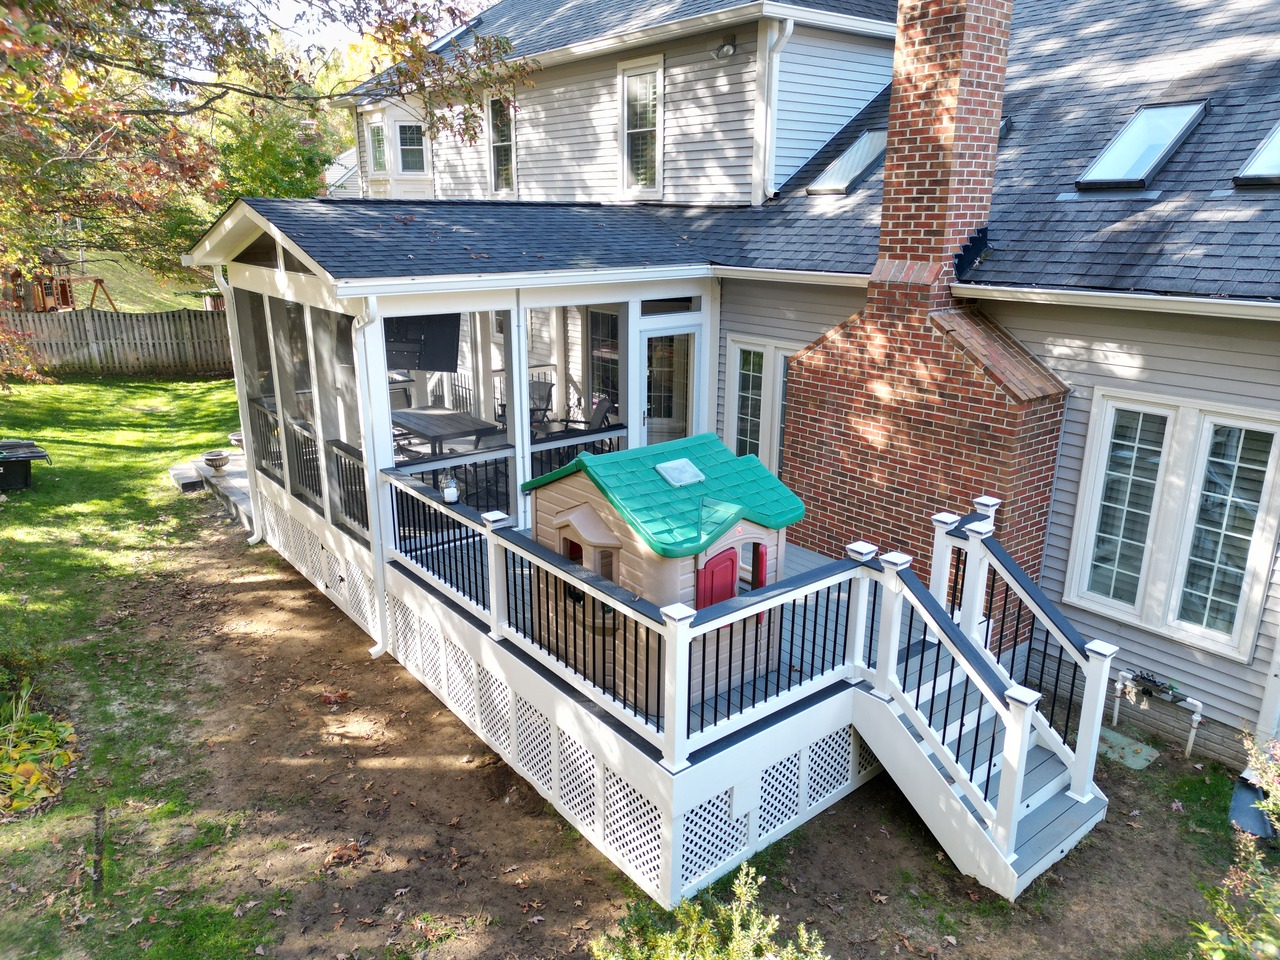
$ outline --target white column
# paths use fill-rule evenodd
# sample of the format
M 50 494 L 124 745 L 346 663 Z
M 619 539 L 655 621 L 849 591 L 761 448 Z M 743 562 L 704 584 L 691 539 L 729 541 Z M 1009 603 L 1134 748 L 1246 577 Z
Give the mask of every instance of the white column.
M 508 439 L 514 446 L 514 482 L 510 490 L 511 508 L 517 528 L 524 529 L 530 525 L 529 508 L 524 494 L 520 492 L 520 486 L 531 477 L 531 442 L 529 386 L 528 331 L 528 317 L 517 290 L 505 343 L 507 375 L 509 379 L 507 413 Z
M 869 614 L 870 588 L 871 581 L 868 570 L 864 567 L 857 572 L 850 585 L 851 595 L 846 624 L 846 668 L 851 676 L 866 668 L 866 651 L 865 646 L 866 626 Z M 865 541 L 858 541 L 845 547 L 846 554 L 850 559 L 864 563 L 874 558 L 877 551 L 875 546 Z
M 983 540 L 994 533 L 994 521 L 989 515 L 965 527 L 970 539 L 965 541 L 966 557 L 965 579 L 960 611 L 959 624 L 963 632 L 977 644 L 985 647 L 984 639 L 979 635 L 979 624 L 983 618 L 988 577 L 990 564 Z
M 511 518 L 500 510 L 481 514 L 486 527 L 486 539 L 490 617 L 490 637 L 498 641 L 503 637 L 502 629 L 509 621 L 506 586 L 506 562 L 508 553 L 494 534 L 495 530 L 511 526 Z
M 1007 690 L 1008 709 L 1000 775 L 1000 788 L 997 804 L 996 821 L 991 832 L 997 848 L 1007 861 L 1013 862 L 1027 757 L 1031 742 L 1034 709 L 1040 698 L 1040 694 L 1025 687 L 1016 685 Z
M 912 558 L 904 553 L 894 551 L 883 555 L 880 560 L 885 572 L 881 581 L 883 589 L 877 646 L 877 660 L 875 684 L 876 692 L 887 700 L 892 698 L 892 689 L 898 685 L 896 670 L 900 638 L 904 588 L 898 574 L 910 565 Z
M 1072 762 L 1070 796 L 1079 801 L 1089 800 L 1093 794 L 1093 781 L 1098 745 L 1105 707 L 1111 663 L 1118 650 L 1118 646 L 1096 639 L 1086 646 L 1088 660 L 1084 667 L 1085 689 L 1078 728 L 1074 762 Z
M 932 559 L 929 584 L 930 593 L 945 607 L 948 599 L 948 590 L 953 551 L 961 543 L 948 535 L 961 518 L 954 513 L 940 512 L 932 517 L 934 525 L 934 535 Z
M 663 766 L 674 773 L 688 766 L 688 737 L 690 646 L 690 622 L 697 612 L 682 602 L 663 607 L 661 611 L 666 625 L 664 636 L 665 649 L 663 655 L 664 679 L 663 683 L 664 729 Z

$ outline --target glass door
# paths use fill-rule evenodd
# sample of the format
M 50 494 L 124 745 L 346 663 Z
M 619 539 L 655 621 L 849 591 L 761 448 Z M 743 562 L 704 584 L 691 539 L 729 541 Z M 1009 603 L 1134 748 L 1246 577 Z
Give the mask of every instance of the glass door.
M 690 436 L 692 432 L 695 341 L 695 333 L 654 334 L 646 337 L 646 375 L 645 444 L 652 444 Z

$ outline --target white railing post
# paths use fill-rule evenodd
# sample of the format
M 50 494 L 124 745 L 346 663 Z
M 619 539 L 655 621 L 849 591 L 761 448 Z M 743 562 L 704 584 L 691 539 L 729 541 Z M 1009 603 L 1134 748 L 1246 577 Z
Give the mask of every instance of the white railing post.
M 664 678 L 663 701 L 664 705 L 663 750 L 663 765 L 673 773 L 688 766 L 688 735 L 690 648 L 691 637 L 690 622 L 697 612 L 682 602 L 663 607 L 661 611 L 666 627 L 664 634 L 665 648 L 663 658 Z
M 893 685 L 897 684 L 896 670 L 900 638 L 904 588 L 898 573 L 910 565 L 912 558 L 904 553 L 894 551 L 879 557 L 885 572 L 881 581 L 884 588 L 877 641 L 877 662 L 875 680 L 875 689 L 877 694 L 887 699 L 892 697 Z
M 865 643 L 869 598 L 870 579 L 865 567 L 856 571 L 854 579 L 850 582 L 850 601 L 846 616 L 846 666 L 852 671 L 866 667 L 865 658 L 866 654 Z M 846 546 L 846 554 L 850 559 L 864 563 L 873 559 L 877 551 L 875 545 L 865 541 L 858 541 Z
M 1017 836 L 1017 829 L 1028 753 L 1032 737 L 1033 714 L 1041 694 L 1016 684 L 1007 691 L 1008 711 L 1002 756 L 999 794 L 996 811 L 996 821 L 992 829 L 992 836 L 997 848 L 1007 861 L 1013 862 Z
M 960 603 L 958 623 L 965 635 L 981 646 L 987 646 L 979 632 L 979 624 L 983 621 L 990 562 L 982 539 L 993 534 L 994 522 L 993 517 L 989 514 L 967 526 L 968 539 L 964 543 L 966 554 L 964 586 Z
M 1082 802 L 1093 796 L 1093 781 L 1098 745 L 1108 691 L 1108 681 L 1112 660 L 1118 652 L 1118 646 L 1095 639 L 1085 647 L 1089 659 L 1084 667 L 1085 687 L 1078 728 L 1074 759 L 1072 766 L 1069 796 Z
M 948 598 L 948 586 L 952 564 L 953 547 L 959 544 L 948 535 L 961 518 L 955 514 L 947 512 L 941 512 L 931 517 L 934 524 L 934 536 L 929 586 L 930 592 L 945 608 Z
M 494 534 L 495 530 L 511 526 L 513 522 L 508 515 L 500 511 L 494 511 L 481 514 L 486 528 L 485 536 L 487 555 L 489 604 L 491 618 L 490 627 L 490 637 L 498 641 L 502 636 L 502 628 L 509 622 L 509 613 L 507 605 L 506 576 L 506 551 Z

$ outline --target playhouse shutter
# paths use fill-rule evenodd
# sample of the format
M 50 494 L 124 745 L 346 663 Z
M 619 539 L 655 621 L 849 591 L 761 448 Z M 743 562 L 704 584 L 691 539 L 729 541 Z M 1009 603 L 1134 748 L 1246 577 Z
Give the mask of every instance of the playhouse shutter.
M 696 608 L 701 609 L 736 596 L 738 568 L 738 556 L 736 548 L 728 548 L 707 561 L 697 573 L 696 596 Z

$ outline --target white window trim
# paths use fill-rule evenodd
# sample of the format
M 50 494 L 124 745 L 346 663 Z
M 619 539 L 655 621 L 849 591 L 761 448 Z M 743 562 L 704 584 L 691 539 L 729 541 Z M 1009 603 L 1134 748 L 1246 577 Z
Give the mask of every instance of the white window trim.
M 782 425 L 779 418 L 786 359 L 803 349 L 805 344 L 798 342 L 768 340 L 731 334 L 726 337 L 726 383 L 723 430 L 726 446 L 736 451 L 739 437 L 737 412 L 740 366 L 740 349 L 755 350 L 764 352 L 764 371 L 761 402 L 761 430 L 759 459 L 775 475 L 779 468 L 779 453 Z
M 388 146 L 385 122 L 381 119 L 374 121 L 369 121 L 367 125 L 368 134 L 367 139 L 369 155 L 369 170 L 371 178 L 385 178 L 389 177 Z M 383 167 L 380 169 L 374 166 L 374 137 L 373 132 L 375 128 L 381 130 L 383 135 Z
M 490 197 L 509 199 L 518 197 L 519 178 L 518 174 L 516 140 L 516 106 L 514 102 L 507 106 L 510 122 L 510 139 L 512 174 L 512 188 L 499 190 L 495 187 L 494 142 L 492 135 L 494 127 L 492 119 L 492 109 L 496 99 L 491 96 L 487 98 L 486 117 L 486 138 L 487 148 L 486 152 L 487 180 L 488 193 Z
M 1280 499 L 1280 421 L 1237 405 L 1203 404 L 1184 399 L 1118 390 L 1096 389 L 1093 400 L 1064 593 L 1066 602 L 1232 660 L 1247 663 L 1252 659 L 1268 587 L 1268 575 L 1275 555 Z M 1203 480 L 1203 466 L 1214 425 L 1235 426 L 1275 433 L 1259 510 L 1259 515 L 1249 553 L 1236 621 L 1230 637 L 1176 619 L 1195 512 Z M 1131 606 L 1085 590 L 1100 504 L 1099 500 L 1115 408 L 1131 409 L 1161 414 L 1169 418 L 1161 464 L 1156 481 L 1155 500 L 1135 605 Z
M 398 174 L 402 176 L 415 177 L 429 177 L 431 172 L 431 159 L 429 155 L 429 146 L 425 128 L 422 123 L 412 120 L 403 120 L 397 119 L 394 123 L 396 134 L 395 145 L 396 169 Z M 403 165 L 403 148 L 401 144 L 400 133 L 402 127 L 412 127 L 417 126 L 422 132 L 423 170 L 404 170 Z
M 664 75 L 664 57 L 660 54 L 652 56 L 619 62 L 617 66 L 618 124 L 618 192 L 627 199 L 663 199 L 664 119 L 665 84 Z M 627 188 L 628 158 L 627 154 L 626 97 L 626 81 L 629 76 L 649 72 L 656 73 L 657 93 L 657 108 L 655 138 L 655 186 L 651 188 Z

